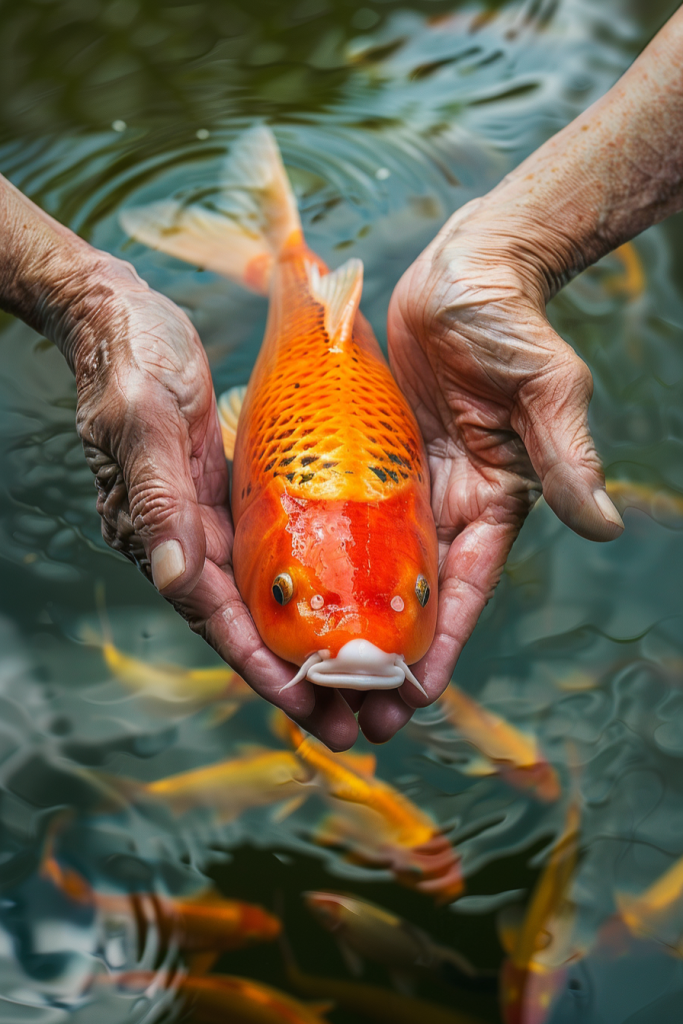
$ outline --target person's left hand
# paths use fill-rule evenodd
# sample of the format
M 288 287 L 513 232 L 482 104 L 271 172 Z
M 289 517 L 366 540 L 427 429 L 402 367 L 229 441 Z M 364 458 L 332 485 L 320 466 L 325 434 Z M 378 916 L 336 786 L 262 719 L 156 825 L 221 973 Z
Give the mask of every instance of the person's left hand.
M 279 694 L 296 670 L 266 648 L 236 587 L 232 569 L 233 528 L 228 503 L 229 482 L 210 371 L 204 350 L 190 320 L 168 299 L 150 289 L 128 265 L 112 260 L 89 281 L 74 308 L 78 315 L 64 346 L 71 354 L 78 390 L 77 425 L 88 463 L 96 479 L 103 535 L 108 544 L 132 560 L 211 646 L 258 692 L 334 749 L 344 749 L 354 742 L 359 728 L 352 712 L 338 691 L 319 688 L 306 681 Z

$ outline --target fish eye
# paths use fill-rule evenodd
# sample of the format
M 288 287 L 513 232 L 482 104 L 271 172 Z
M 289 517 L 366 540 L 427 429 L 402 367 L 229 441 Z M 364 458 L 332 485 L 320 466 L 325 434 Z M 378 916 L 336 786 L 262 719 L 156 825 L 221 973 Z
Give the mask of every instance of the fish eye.
M 288 573 L 280 573 L 274 579 L 272 587 L 272 592 L 275 599 L 280 605 L 285 605 L 292 599 L 294 588 L 292 578 Z
M 419 574 L 416 581 L 415 588 L 415 593 L 420 604 L 423 608 L 427 603 L 430 596 L 430 587 L 424 575 Z

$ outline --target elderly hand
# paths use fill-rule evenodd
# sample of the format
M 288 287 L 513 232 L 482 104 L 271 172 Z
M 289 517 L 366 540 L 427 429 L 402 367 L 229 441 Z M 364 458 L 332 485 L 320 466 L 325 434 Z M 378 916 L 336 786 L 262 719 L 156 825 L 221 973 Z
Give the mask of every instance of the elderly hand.
M 624 525 L 604 488 L 603 472 L 586 423 L 593 382 L 586 366 L 550 326 L 544 304 L 574 274 L 652 224 L 683 207 L 683 12 L 678 10 L 620 81 L 599 101 L 539 149 L 487 195 L 464 206 L 448 223 L 396 286 L 389 312 L 389 354 L 393 371 L 414 408 L 426 441 L 432 478 L 432 502 L 440 544 L 439 612 L 435 639 L 426 657 L 413 669 L 429 695 L 426 701 L 408 686 L 392 696 L 370 695 L 360 712 L 360 724 L 373 739 L 385 739 L 409 718 L 415 705 L 434 700 L 446 687 L 457 659 L 499 577 L 512 544 L 535 497 L 542 492 L 553 511 L 576 532 L 592 540 L 609 540 L 620 535 Z

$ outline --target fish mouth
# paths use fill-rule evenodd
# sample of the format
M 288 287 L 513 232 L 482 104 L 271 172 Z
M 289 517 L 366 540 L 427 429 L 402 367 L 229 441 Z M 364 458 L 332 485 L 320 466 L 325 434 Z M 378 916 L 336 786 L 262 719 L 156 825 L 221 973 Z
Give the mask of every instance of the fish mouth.
M 402 655 L 385 652 L 367 640 L 355 639 L 344 645 L 334 658 L 328 650 L 321 650 L 307 658 L 292 680 L 281 689 L 280 693 L 306 678 L 314 684 L 330 687 L 362 690 L 393 689 L 402 685 L 407 679 L 426 697 L 426 692 L 405 663 Z

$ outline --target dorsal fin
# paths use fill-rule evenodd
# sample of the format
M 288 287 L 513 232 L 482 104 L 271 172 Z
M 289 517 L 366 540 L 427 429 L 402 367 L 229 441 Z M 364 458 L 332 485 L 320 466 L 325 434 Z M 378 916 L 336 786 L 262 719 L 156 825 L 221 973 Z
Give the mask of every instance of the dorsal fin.
M 321 275 L 317 264 L 312 263 L 308 265 L 309 286 L 312 297 L 325 307 L 325 327 L 331 341 L 344 343 L 351 335 L 362 292 L 363 274 L 363 265 L 360 259 L 352 258 L 336 270 L 325 275 Z
M 273 261 L 290 236 L 301 229 L 296 202 L 274 137 L 268 128 L 261 126 L 250 130 L 236 141 L 220 172 L 220 186 L 214 199 L 220 209 L 210 209 L 199 204 L 187 205 L 172 199 L 123 210 L 119 217 L 123 229 L 136 240 L 184 261 L 235 280 L 253 290 L 267 294 Z
M 218 400 L 217 407 L 219 422 L 221 429 L 224 451 L 226 459 L 233 461 L 237 427 L 244 398 L 247 388 L 243 385 L 233 387 L 222 393 Z

